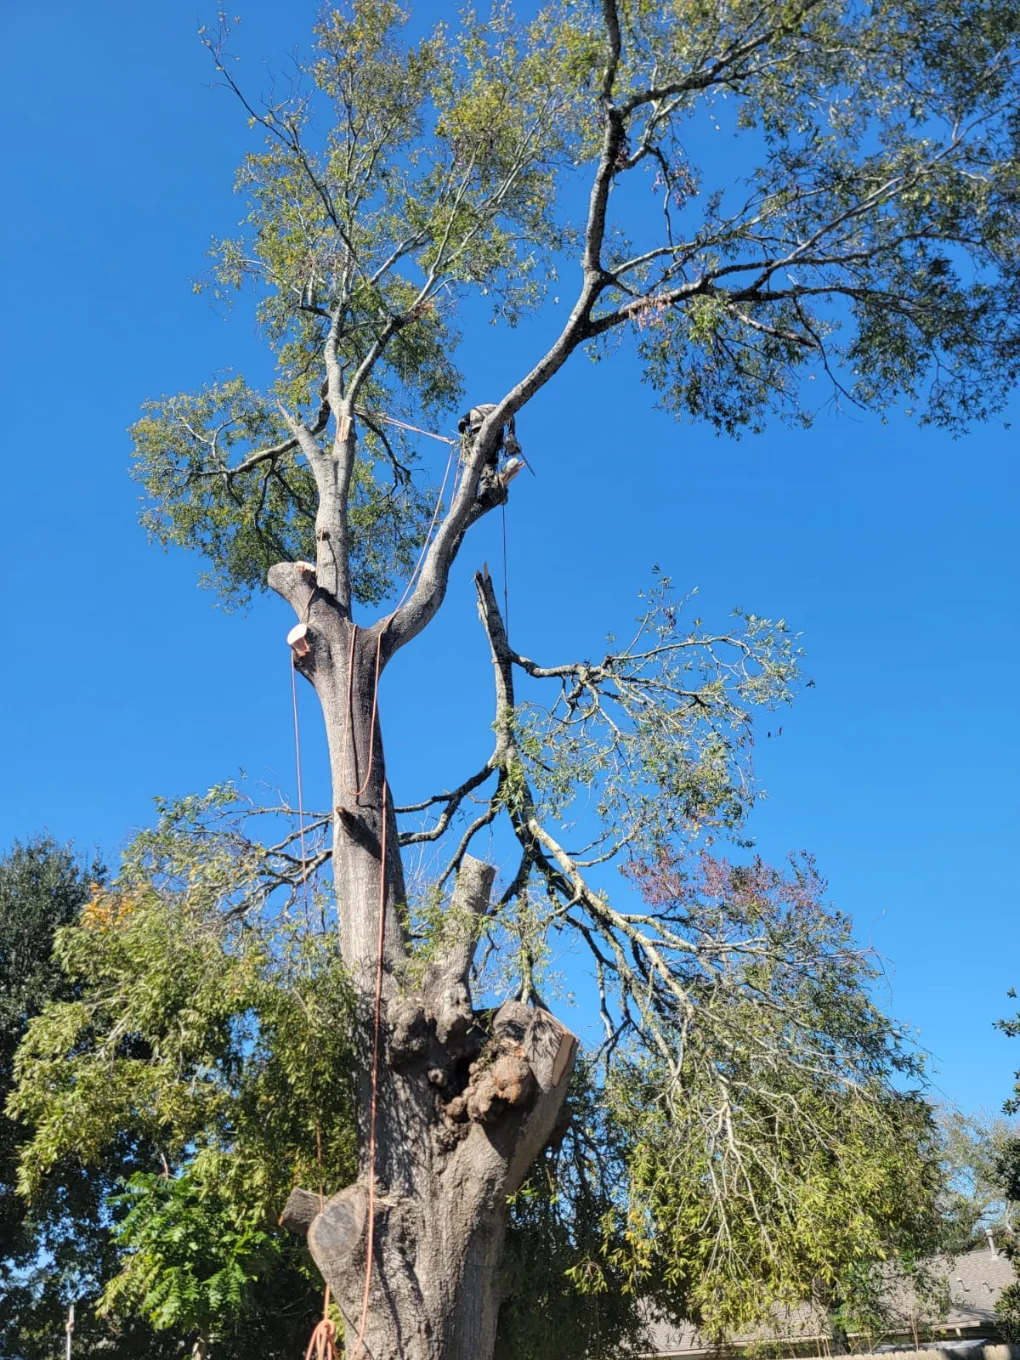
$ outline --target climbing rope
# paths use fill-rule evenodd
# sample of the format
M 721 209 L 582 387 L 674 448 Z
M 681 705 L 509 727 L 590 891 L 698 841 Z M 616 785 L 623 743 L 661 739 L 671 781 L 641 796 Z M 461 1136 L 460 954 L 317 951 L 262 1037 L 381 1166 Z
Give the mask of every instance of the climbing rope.
M 357 802 L 368 788 L 373 772 L 375 737 L 378 708 L 378 695 L 381 670 L 381 651 L 382 639 L 385 628 L 380 628 L 377 636 L 368 763 L 365 779 L 360 787 L 351 787 L 345 783 L 342 790 Z M 342 770 L 346 767 L 350 745 L 353 716 L 353 686 L 356 640 L 359 628 L 352 623 L 351 628 L 348 664 L 348 677 L 345 718 L 345 730 L 342 754 Z
M 339 1360 L 336 1345 L 336 1326 L 329 1317 L 324 1317 L 317 1324 L 314 1329 L 305 1354 L 305 1360 Z M 326 1309 L 329 1305 L 329 1290 L 327 1285 L 326 1294 Z
M 501 502 L 502 520 L 502 545 L 504 600 L 504 627 L 509 641 L 508 579 L 507 556 L 507 531 L 506 508 L 506 498 Z
M 376 1148 L 376 1125 L 380 1047 L 386 893 L 385 871 L 387 850 L 387 786 L 384 778 L 383 784 L 379 906 L 374 1011 L 368 1162 L 366 1268 L 359 1331 L 350 1360 L 355 1360 L 362 1350 L 367 1323 L 373 1267 Z
M 425 430 L 396 418 L 382 413 L 376 418 L 403 430 L 419 434 L 426 437 L 455 446 L 459 445 L 460 440 L 452 437 Z
M 378 1079 L 381 1042 L 381 1020 L 385 938 L 388 793 L 385 777 L 382 785 L 378 919 L 373 1024 L 368 1160 L 366 1268 L 359 1329 L 350 1360 L 355 1360 L 364 1348 L 364 1337 L 367 1326 L 374 1258 L 374 1219 L 376 1168 L 376 1132 L 378 1101 Z M 329 1317 L 330 1289 L 327 1283 L 325 1290 L 323 1316 L 313 1331 L 304 1360 L 338 1360 L 336 1345 L 336 1327 Z M 381 667 L 381 632 L 377 638 L 368 765 L 364 782 L 358 787 L 344 786 L 344 792 L 358 800 L 368 788 L 373 770 L 379 682 Z M 352 624 L 348 672 L 347 708 L 343 760 L 346 765 L 353 714 L 353 679 L 357 626 Z M 297 717 L 296 683 L 291 683 L 294 705 L 296 756 L 298 775 L 299 828 L 303 829 L 303 800 L 301 786 L 299 732 Z M 317 1124 L 316 1135 L 320 1182 L 319 1187 L 320 1213 L 324 1205 L 324 1191 L 322 1175 L 321 1130 Z

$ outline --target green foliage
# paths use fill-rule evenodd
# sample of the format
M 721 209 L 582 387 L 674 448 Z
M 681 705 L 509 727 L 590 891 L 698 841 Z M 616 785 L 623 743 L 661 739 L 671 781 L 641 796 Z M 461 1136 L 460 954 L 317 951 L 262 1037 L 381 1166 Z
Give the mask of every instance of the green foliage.
M 1001 1236 L 1011 1232 L 1020 1185 L 1014 1171 L 1015 1149 L 1020 1148 L 1013 1121 L 1002 1117 L 986 1118 L 965 1115 L 958 1111 L 947 1109 L 940 1112 L 942 1154 L 947 1176 L 947 1187 L 944 1211 L 946 1226 L 945 1250 L 953 1255 L 986 1246 L 986 1232 L 990 1230 Z
M 58 931 L 55 954 L 75 993 L 50 1003 L 32 1022 L 19 1052 L 12 1112 L 32 1129 L 21 1153 L 20 1188 L 30 1199 L 42 1193 L 51 1170 L 73 1155 L 87 1167 L 110 1167 L 125 1140 L 150 1151 L 147 1166 L 121 1162 L 124 1187 L 106 1206 L 117 1217 L 118 1270 L 106 1283 L 102 1306 L 112 1317 L 140 1315 L 178 1337 L 196 1328 L 218 1336 L 220 1354 L 241 1354 L 255 1335 L 270 1354 L 300 1345 L 316 1313 L 318 1289 L 304 1251 L 283 1239 L 274 1223 L 293 1184 L 323 1184 L 328 1193 L 353 1179 L 354 1161 L 350 1005 L 331 934 L 316 930 L 279 895 L 267 891 L 273 857 L 214 821 L 232 806 L 226 789 L 165 807 L 159 827 L 135 841 L 116 885 L 96 890 L 77 924 Z
M 995 1144 L 994 1174 L 995 1182 L 1008 1207 L 1015 1207 L 1020 1201 L 1020 1137 L 1008 1136 Z
M 243 602 L 274 561 L 313 556 L 316 505 L 311 475 L 288 436 L 278 403 L 297 409 L 319 401 L 322 346 L 331 332 L 345 380 L 358 374 L 359 454 L 349 512 L 354 592 L 363 603 L 376 603 L 411 567 L 435 493 L 417 488 L 409 475 L 414 458 L 407 441 L 378 420 L 385 413 L 433 421 L 460 400 L 460 378 L 450 359 L 457 342 L 448 303 L 469 286 L 491 295 L 511 320 L 537 299 L 534 252 L 561 243 L 564 234 L 551 220 L 556 168 L 566 154 L 562 108 L 572 87 L 560 79 L 564 59 L 550 59 L 539 38 L 555 41 L 556 26 L 547 19 L 522 27 L 504 10 L 487 23 L 468 15 L 454 39 L 441 28 L 417 45 L 400 42 L 407 14 L 388 0 L 323 14 L 294 99 L 251 118 L 265 133 L 265 149 L 245 157 L 236 184 L 249 203 L 245 238 L 214 243 L 210 286 L 224 299 L 252 282 L 258 293 L 258 320 L 277 358 L 279 378 L 267 396 L 258 395 L 238 376 L 199 393 L 151 401 L 134 429 L 137 476 L 153 499 L 144 521 L 160 543 L 199 547 L 213 566 L 207 578 L 229 602 Z
M 1020 1282 L 1013 1282 L 1003 1290 L 996 1305 L 995 1314 L 996 1327 L 1003 1342 L 1010 1345 L 1020 1344 Z
M 101 864 L 81 865 L 71 850 L 44 836 L 18 844 L 0 860 L 0 1225 L 7 1236 L 24 1215 L 14 1196 L 14 1169 L 20 1130 L 2 1111 L 13 1081 L 14 1055 L 32 1017 L 55 997 L 69 995 L 71 988 L 52 956 L 55 930 L 74 921 L 90 893 L 90 884 L 101 880 L 105 874 Z
M 627 1207 L 607 1220 L 625 1244 L 611 1249 L 611 1259 L 627 1270 L 631 1287 L 640 1288 L 643 1274 L 661 1269 L 687 1301 L 688 1313 L 716 1336 L 760 1323 L 774 1305 L 839 1298 L 848 1318 L 869 1293 L 874 1269 L 883 1261 L 929 1253 L 940 1245 L 942 1173 L 937 1129 L 928 1103 L 891 1084 L 899 1076 L 919 1075 L 919 1062 L 869 996 L 876 970 L 852 944 L 847 920 L 821 905 L 821 885 L 808 864 L 784 874 L 760 864 L 744 869 L 703 858 L 701 865 L 650 865 L 641 884 L 651 906 L 670 903 L 689 941 L 703 940 L 705 952 L 673 970 L 678 985 L 697 1004 L 660 1007 L 643 1042 L 614 1064 L 606 1086 L 612 1114 L 631 1138 Z
M 556 0 L 525 21 L 501 2 L 409 41 L 406 14 L 393 0 L 360 0 L 322 16 L 287 97 L 255 105 L 236 82 L 224 32 L 207 44 L 260 139 L 238 172 L 248 211 L 238 239 L 214 243 L 209 287 L 224 300 L 250 285 L 277 370 L 265 393 L 237 378 L 149 404 L 136 428 L 136 472 L 148 495 L 147 525 L 162 543 L 200 548 L 225 599 L 244 600 L 275 560 L 311 556 L 313 527 L 341 555 L 349 537 L 354 597 L 376 605 L 412 565 L 431 499 L 388 415 L 436 426 L 461 398 L 455 355 L 464 304 L 483 296 L 507 324 L 537 313 L 557 270 L 582 279 L 563 331 L 504 389 L 528 400 L 576 349 L 629 334 L 667 408 L 733 435 L 776 414 L 806 424 L 815 411 L 814 389 L 878 411 L 904 395 L 921 418 L 957 431 L 1000 410 L 1020 363 L 1020 19 L 991 0 L 858 4 L 843 0 L 632 0 L 583 6 Z M 667 586 L 648 603 L 633 641 L 601 662 L 546 668 L 502 655 L 494 757 L 456 792 L 432 798 L 435 840 L 490 774 L 498 789 L 465 833 L 422 922 L 441 932 L 442 890 L 475 832 L 507 812 L 523 856 L 491 930 L 518 945 L 522 995 L 531 996 L 551 931 L 572 930 L 592 951 L 611 1068 L 586 1098 L 621 1152 L 612 1177 L 558 1163 L 514 1201 L 515 1251 L 542 1251 L 552 1270 L 541 1289 L 587 1346 L 600 1344 L 576 1289 L 615 1300 L 608 1331 L 625 1338 L 634 1318 L 623 1292 L 660 1286 L 719 1335 L 782 1303 L 820 1297 L 847 1317 L 871 1304 L 879 1262 L 915 1263 L 940 1240 L 945 1173 L 929 1107 L 897 1085 L 921 1077 L 911 1045 L 873 1003 L 874 971 L 806 860 L 783 871 L 685 853 L 694 838 L 738 837 L 757 792 L 750 765 L 753 709 L 785 703 L 796 679 L 799 652 L 785 625 L 746 614 L 725 634 L 682 625 Z M 290 907 L 267 913 L 273 859 L 237 837 L 205 834 L 217 801 L 176 807 L 57 949 L 82 995 L 55 1003 L 30 1027 L 14 1106 L 35 1130 L 21 1173 L 29 1193 L 74 1143 L 98 1160 L 116 1130 L 165 1152 L 168 1171 L 131 1182 L 123 1233 L 133 1252 L 108 1295 L 180 1326 L 241 1315 L 263 1270 L 269 1208 L 307 1165 L 311 1129 L 323 1131 L 336 1175 L 352 1158 L 345 1005 L 319 939 Z M 619 910 L 585 873 L 619 855 L 645 895 L 643 911 Z M 433 594 L 404 620 L 412 632 L 438 601 L 466 522 L 463 514 L 431 558 Z M 562 686 L 551 709 L 509 694 L 513 667 Z M 708 146 L 718 128 L 733 134 L 739 169 L 721 179 Z M 545 824 L 594 820 L 589 845 L 572 854 Z M 540 1344 L 519 1316 L 511 1348 Z M 232 1244 L 218 1265 L 207 1252 L 215 1232 Z M 348 497 L 350 427 L 359 437 Z
M 267 1231 L 258 1208 L 239 1224 L 236 1208 L 224 1202 L 191 1168 L 176 1177 L 136 1172 L 113 1203 L 126 1211 L 117 1228 L 117 1240 L 129 1251 L 123 1269 L 104 1291 L 103 1310 L 129 1312 L 138 1306 L 157 1329 L 184 1334 L 195 1331 L 206 1338 L 220 1330 L 224 1321 L 252 1310 L 261 1281 L 280 1264 L 285 1253 L 279 1235 Z
M 647 1301 L 653 1298 L 663 1317 L 675 1311 L 674 1293 L 660 1278 L 645 1281 L 640 1296 L 626 1289 L 626 1273 L 606 1252 L 605 1226 L 626 1191 L 629 1142 L 625 1128 L 612 1119 L 592 1065 L 582 1058 L 574 1072 L 561 1121 L 562 1135 L 543 1151 L 524 1187 L 510 1200 L 507 1241 L 503 1259 L 501 1283 L 504 1299 L 500 1312 L 496 1360 L 535 1360 L 539 1357 L 603 1356 L 629 1352 L 647 1339 Z
M 594 805 L 602 854 L 611 845 L 626 846 L 631 859 L 652 855 L 678 837 L 688 839 L 702 832 L 737 833 L 759 794 L 751 764 L 755 716 L 789 702 L 799 678 L 801 649 L 786 623 L 736 611 L 730 628 L 720 632 L 708 629 L 665 578 L 642 598 L 643 611 L 627 644 L 601 662 L 578 665 L 551 705 L 530 699 L 518 705 L 514 717 L 523 766 L 540 815 L 569 822 L 580 800 Z
M 226 603 L 243 605 L 274 562 L 315 557 L 316 490 L 311 473 L 290 449 L 250 465 L 231 461 L 232 453 L 256 446 L 283 447 L 287 435 L 280 414 L 238 376 L 214 384 L 194 396 L 184 394 L 145 404 L 143 417 L 133 426 L 137 476 L 151 490 L 159 489 L 159 501 L 143 511 L 142 521 L 154 538 L 166 546 L 198 547 L 212 566 L 204 582 L 216 588 Z M 352 584 L 358 598 L 368 604 L 377 603 L 397 578 L 410 573 L 433 497 L 415 487 L 408 466 L 385 457 L 385 444 L 370 432 L 353 476 L 349 513 L 352 527 Z
M 507 324 L 538 313 L 557 274 L 573 278 L 583 243 L 593 258 L 567 351 L 619 330 L 631 336 L 666 407 L 730 434 L 760 427 L 772 413 L 806 424 L 826 397 L 880 410 L 904 396 L 920 418 L 957 430 L 997 412 L 1018 374 L 1020 297 L 1017 19 L 1012 8 L 986 0 L 859 4 L 843 0 L 746 0 L 585 5 L 554 0 L 525 21 L 500 0 L 484 16 L 469 9 L 415 41 L 405 37 L 408 14 L 391 0 L 365 0 L 323 13 L 287 97 L 259 101 L 239 86 L 226 31 L 204 37 L 221 74 L 239 96 L 262 145 L 245 155 L 236 183 L 248 206 L 239 238 L 214 242 L 208 287 L 226 301 L 249 285 L 278 376 L 262 394 L 238 377 L 149 403 L 135 429 L 137 475 L 151 498 L 145 521 L 160 542 L 198 547 L 212 564 L 208 579 L 231 601 L 244 600 L 274 560 L 308 557 L 316 506 L 310 477 L 280 407 L 331 438 L 327 386 L 354 407 L 361 439 L 349 523 L 357 597 L 374 604 L 408 568 L 431 496 L 414 484 L 411 447 L 379 420 L 386 413 L 436 426 L 461 398 L 455 358 L 464 303 L 482 297 Z M 733 174 L 720 177 L 708 147 L 719 129 L 732 134 Z M 571 216 L 594 184 L 613 189 L 580 229 Z
M 781 0 L 765 7 L 692 5 L 678 2 L 626 7 L 624 54 L 617 95 L 678 86 L 671 99 L 650 102 L 630 136 L 630 146 L 654 149 L 657 184 L 674 202 L 677 274 L 691 282 L 683 308 L 657 305 L 655 293 L 635 312 L 651 377 L 676 412 L 707 418 L 727 434 L 761 426 L 770 412 L 806 422 L 812 415 L 799 390 L 803 376 L 834 379 L 838 393 L 878 410 L 905 394 L 923 419 L 954 428 L 992 413 L 1016 375 L 1017 333 L 1009 323 L 998 335 L 989 324 L 1014 305 L 1018 281 L 1015 223 L 1017 184 L 1017 19 L 997 5 L 852 4 Z M 747 178 L 721 184 L 690 163 L 686 150 L 699 120 L 736 133 Z M 696 285 L 721 271 L 726 274 L 726 290 Z M 643 266 L 645 280 L 664 269 L 661 255 Z M 712 97 L 725 90 L 728 108 Z
M 92 884 L 102 881 L 106 873 L 99 861 L 86 862 L 48 836 L 38 836 L 14 847 L 0 859 L 0 1354 L 22 1360 L 50 1360 L 69 1302 L 93 1300 L 117 1264 L 104 1209 L 104 1197 L 118 1173 L 107 1165 L 85 1170 L 73 1152 L 53 1165 L 31 1206 L 16 1195 L 17 1158 L 30 1130 L 3 1109 L 13 1086 L 15 1053 L 32 1019 L 52 1000 L 73 998 L 77 986 L 63 974 L 53 957 L 53 932 L 75 921 L 83 904 L 89 900 Z M 76 1340 L 77 1351 L 84 1355 L 109 1342 L 112 1330 L 81 1307 Z M 150 1349 L 153 1339 L 147 1328 L 117 1329 L 120 1352 L 125 1356 Z M 134 1150 L 127 1139 L 118 1139 L 118 1167 L 131 1167 Z

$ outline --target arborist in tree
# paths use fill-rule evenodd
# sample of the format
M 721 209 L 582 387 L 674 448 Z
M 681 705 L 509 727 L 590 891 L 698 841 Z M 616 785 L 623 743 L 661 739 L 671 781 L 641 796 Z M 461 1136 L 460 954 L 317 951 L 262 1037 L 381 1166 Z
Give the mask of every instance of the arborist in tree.
M 479 483 L 479 499 L 491 496 L 494 501 L 498 502 L 505 498 L 505 490 L 509 483 L 525 464 L 515 432 L 515 418 L 511 414 L 505 426 L 501 427 L 492 450 L 483 467 Z M 496 408 L 495 403 L 483 403 L 473 407 L 463 415 L 458 423 L 458 430 L 462 439 L 462 459 L 467 459 L 474 440 L 478 435 L 485 420 Z M 498 482 L 499 494 L 493 495 Z M 505 455 L 500 466 L 501 454 Z

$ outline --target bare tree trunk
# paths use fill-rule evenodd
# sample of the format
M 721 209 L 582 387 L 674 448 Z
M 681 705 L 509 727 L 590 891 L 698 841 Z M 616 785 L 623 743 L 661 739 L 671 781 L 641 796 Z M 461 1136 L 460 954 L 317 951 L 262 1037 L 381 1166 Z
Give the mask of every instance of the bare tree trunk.
M 286 1210 L 283 1221 L 307 1234 L 310 1249 L 343 1314 L 351 1354 L 360 1329 L 371 1235 L 372 1259 L 363 1354 L 376 1360 L 489 1360 L 494 1346 L 507 1196 L 517 1189 L 556 1125 L 574 1056 L 575 1039 L 546 1012 L 513 1001 L 491 1016 L 473 1012 L 468 984 L 479 919 L 487 913 L 494 869 L 466 856 L 458 876 L 445 932 L 425 977 L 412 986 L 405 975 L 404 886 L 395 819 L 386 783 L 376 685 L 387 656 L 386 621 L 358 631 L 329 598 L 312 598 L 307 606 L 309 654 L 296 662 L 319 694 L 326 726 L 334 794 L 334 865 L 342 957 L 356 990 L 361 1048 L 359 1096 L 359 1178 L 312 1216 L 306 1196 L 302 1212 Z M 380 1035 L 374 1140 L 372 1147 L 372 1077 L 378 982 Z

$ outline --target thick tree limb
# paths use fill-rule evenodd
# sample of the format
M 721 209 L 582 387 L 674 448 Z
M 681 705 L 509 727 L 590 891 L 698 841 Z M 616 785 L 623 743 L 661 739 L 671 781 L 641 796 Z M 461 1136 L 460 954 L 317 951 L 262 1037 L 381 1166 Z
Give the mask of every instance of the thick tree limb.
M 437 946 L 437 959 L 427 971 L 423 988 L 427 1018 L 434 1021 L 437 1040 L 445 1047 L 465 1033 L 474 1021 L 470 995 L 469 978 L 482 922 L 489 913 L 492 883 L 495 877 L 495 867 L 465 854 L 461 861 L 453 894 L 442 924 L 442 934 Z

